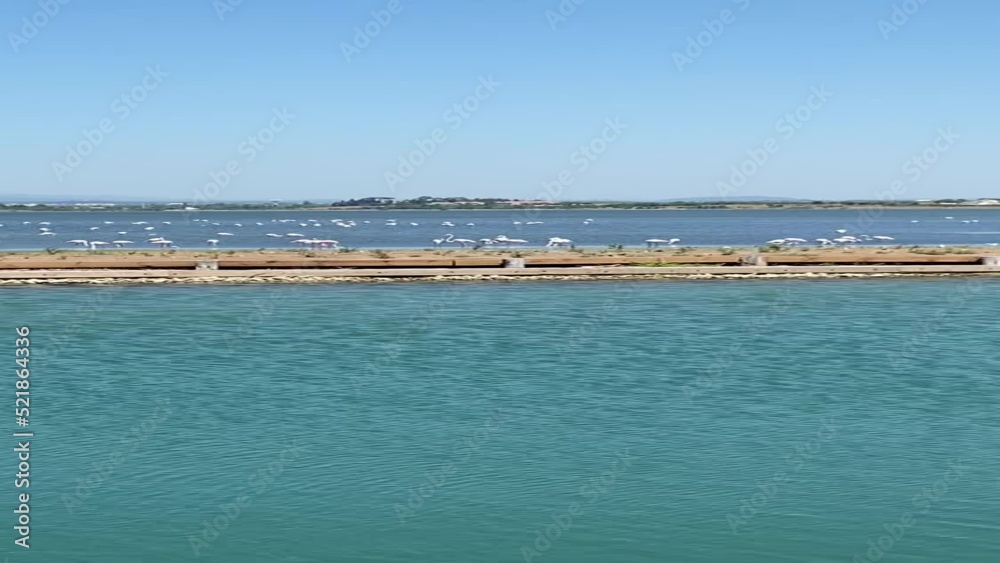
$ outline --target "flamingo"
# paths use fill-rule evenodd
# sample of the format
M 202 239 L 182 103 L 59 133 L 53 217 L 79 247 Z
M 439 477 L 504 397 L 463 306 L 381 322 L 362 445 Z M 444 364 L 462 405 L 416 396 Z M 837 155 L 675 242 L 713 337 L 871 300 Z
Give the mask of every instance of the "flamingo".
M 564 246 L 574 247 L 574 242 L 570 239 L 558 237 L 550 237 L 545 247 L 566 247 Z
M 499 235 L 494 238 L 495 243 L 504 244 L 508 246 L 511 244 L 525 244 L 529 241 L 522 239 L 518 239 L 510 238 L 505 235 Z

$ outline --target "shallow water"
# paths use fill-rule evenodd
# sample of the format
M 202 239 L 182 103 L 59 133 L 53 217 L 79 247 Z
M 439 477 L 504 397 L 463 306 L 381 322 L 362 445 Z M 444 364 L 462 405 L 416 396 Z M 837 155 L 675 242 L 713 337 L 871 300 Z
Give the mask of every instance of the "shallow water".
M 268 237 L 267 233 L 339 240 L 342 247 L 375 249 L 428 248 L 447 235 L 473 240 L 501 235 L 528 240 L 527 247 L 543 247 L 550 237 L 570 238 L 580 247 L 599 247 L 616 244 L 643 248 L 646 238 L 681 239 L 680 246 L 753 246 L 777 238 L 830 239 L 841 236 L 837 229 L 852 235 L 889 236 L 896 240 L 877 244 L 906 245 L 980 245 L 1000 243 L 1000 208 L 966 209 L 930 209 L 842 210 L 616 210 L 562 211 L 558 210 L 482 211 L 392 211 L 301 212 L 269 211 L 241 212 L 0 212 L 0 249 L 73 248 L 67 240 L 132 241 L 130 248 L 154 248 L 146 241 L 155 235 L 169 239 L 179 248 L 208 248 L 207 239 L 219 240 L 219 248 L 293 248 L 296 236 Z M 355 227 L 340 227 L 330 222 L 334 219 L 356 222 Z M 39 235 L 41 228 L 50 229 L 54 236 Z M 312 226 L 308 219 L 320 221 L 321 226 Z M 395 218 L 396 226 L 385 224 Z
M 31 552 L 16 552 L 10 511 L 7 530 L 10 561 L 163 563 L 198 559 L 232 563 L 351 561 L 396 562 L 497 561 L 588 562 L 848 562 L 882 540 L 886 560 L 992 562 L 1000 549 L 1000 497 L 998 303 L 1000 282 L 992 279 L 826 281 L 328 285 L 206 287 L 0 288 L 8 354 L 13 355 L 15 325 L 28 324 L 32 331 Z M 9 507 L 16 494 L 8 481 Z

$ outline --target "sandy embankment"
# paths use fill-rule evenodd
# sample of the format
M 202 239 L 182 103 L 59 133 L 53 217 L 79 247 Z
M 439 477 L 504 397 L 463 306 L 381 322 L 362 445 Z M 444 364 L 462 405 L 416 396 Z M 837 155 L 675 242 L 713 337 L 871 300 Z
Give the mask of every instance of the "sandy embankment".
M 893 248 L 807 248 L 760 252 L 756 249 L 730 249 L 722 250 L 686 248 L 564 251 L 524 250 L 495 251 L 443 250 L 353 251 L 100 251 L 19 252 L 0 254 L 0 285 L 133 284 L 367 283 L 393 281 L 484 281 L 575 280 L 832 278 L 1000 275 L 1000 266 L 991 265 L 998 253 L 993 249 L 971 248 Z M 530 268 L 501 268 L 499 262 L 506 257 L 524 259 Z M 776 265 L 739 265 L 756 256 Z M 221 269 L 198 269 L 208 263 Z

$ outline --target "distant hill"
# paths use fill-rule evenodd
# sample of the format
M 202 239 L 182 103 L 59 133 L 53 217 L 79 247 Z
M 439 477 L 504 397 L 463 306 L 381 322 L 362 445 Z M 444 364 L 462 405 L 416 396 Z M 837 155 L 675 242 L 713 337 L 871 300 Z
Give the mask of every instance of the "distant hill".
M 41 204 L 48 203 L 140 203 L 144 202 L 155 203 L 166 203 L 168 200 L 157 198 L 149 198 L 118 196 L 84 196 L 48 195 L 5 194 L 0 194 L 0 203 L 15 203 L 19 204 L 28 203 L 37 203 Z

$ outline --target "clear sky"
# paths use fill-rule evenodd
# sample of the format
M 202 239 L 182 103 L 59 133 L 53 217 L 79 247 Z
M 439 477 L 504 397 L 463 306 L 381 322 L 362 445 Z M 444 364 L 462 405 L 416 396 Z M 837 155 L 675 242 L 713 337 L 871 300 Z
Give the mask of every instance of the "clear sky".
M 0 152 L 0 193 L 150 197 L 190 201 L 199 191 L 212 199 L 336 199 L 371 196 L 448 196 L 571 199 L 645 199 L 761 195 L 806 198 L 874 198 L 895 184 L 899 199 L 1000 196 L 995 165 L 1000 154 L 1000 3 L 995 0 L 689 0 L 4 0 L 0 5 L 3 130 Z

